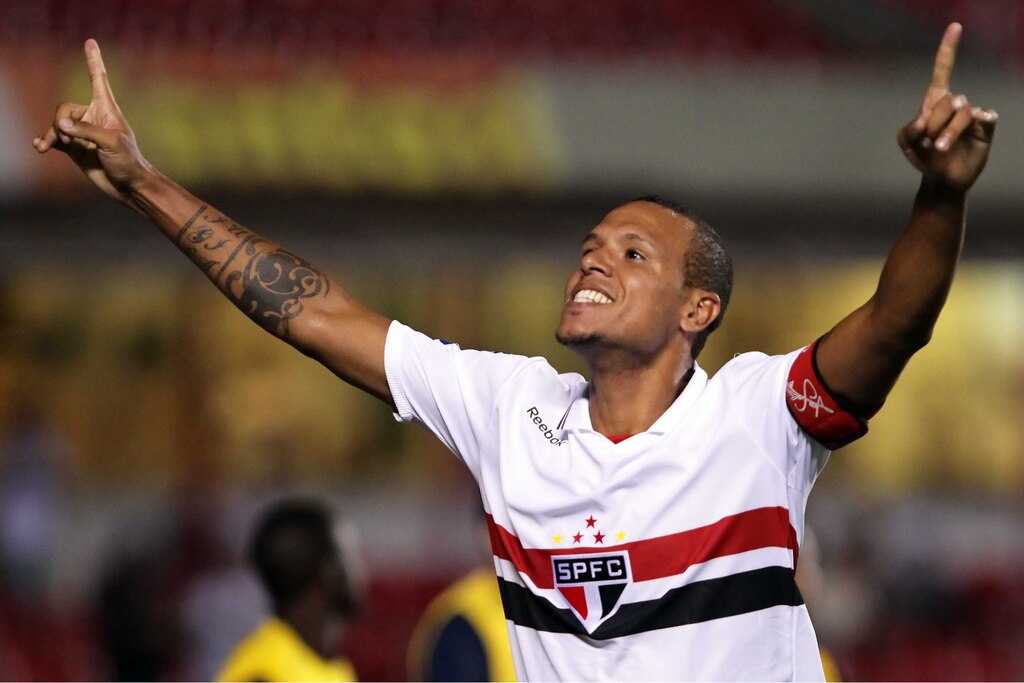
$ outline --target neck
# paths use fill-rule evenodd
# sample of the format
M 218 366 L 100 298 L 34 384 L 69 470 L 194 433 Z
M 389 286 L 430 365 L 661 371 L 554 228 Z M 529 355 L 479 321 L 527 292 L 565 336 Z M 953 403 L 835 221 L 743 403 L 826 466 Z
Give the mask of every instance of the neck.
M 692 373 L 693 361 L 686 355 L 682 361 L 678 356 L 670 362 L 655 363 L 637 367 L 621 366 L 614 367 L 606 363 L 593 365 L 589 391 L 589 410 L 592 424 L 595 430 L 604 435 L 617 435 L 636 434 L 647 430 L 671 405 L 685 388 Z
M 332 620 L 327 610 L 320 600 L 309 597 L 300 598 L 290 604 L 278 606 L 275 610 L 276 616 L 291 626 L 305 643 L 325 659 L 333 659 L 336 655 L 336 641 L 331 637 L 335 630 L 331 624 Z

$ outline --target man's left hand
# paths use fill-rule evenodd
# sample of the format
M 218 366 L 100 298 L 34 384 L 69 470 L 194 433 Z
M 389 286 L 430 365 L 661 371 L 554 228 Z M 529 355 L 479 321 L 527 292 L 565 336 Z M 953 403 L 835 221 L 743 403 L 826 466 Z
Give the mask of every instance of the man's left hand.
M 932 80 L 926 91 L 917 117 L 900 130 L 897 137 L 900 146 L 910 162 L 927 177 L 965 192 L 973 185 L 986 165 L 998 116 L 995 110 L 972 105 L 964 94 L 950 92 L 949 85 L 957 48 L 962 32 L 962 26 L 957 22 L 947 27 L 936 55 Z

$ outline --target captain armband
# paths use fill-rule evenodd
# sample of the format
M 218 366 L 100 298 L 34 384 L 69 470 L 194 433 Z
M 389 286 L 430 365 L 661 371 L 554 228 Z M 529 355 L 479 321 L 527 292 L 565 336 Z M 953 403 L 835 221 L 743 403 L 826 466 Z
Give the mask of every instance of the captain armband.
M 877 409 L 865 413 L 853 410 L 831 392 L 821 378 L 815 360 L 817 341 L 800 352 L 790 370 L 787 382 L 787 407 L 799 426 L 810 436 L 831 450 L 840 448 L 863 436 L 868 430 L 867 420 L 876 413 Z

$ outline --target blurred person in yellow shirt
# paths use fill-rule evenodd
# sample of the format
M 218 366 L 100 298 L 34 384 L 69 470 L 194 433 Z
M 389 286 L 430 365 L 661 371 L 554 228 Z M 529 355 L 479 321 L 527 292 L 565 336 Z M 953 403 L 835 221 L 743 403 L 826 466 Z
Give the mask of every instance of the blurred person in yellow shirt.
M 431 601 L 413 632 L 407 656 L 407 668 L 410 681 L 516 681 L 505 616 L 493 567 L 482 562 L 480 566 L 471 570 L 453 583 Z M 482 559 L 490 557 L 489 534 L 484 514 L 481 509 L 477 512 Z
M 482 567 L 473 570 L 455 582 L 432 601 L 415 629 L 409 649 L 408 664 L 410 679 L 422 681 L 516 681 L 506 623 L 497 583 L 492 568 Z
M 313 500 L 285 499 L 271 506 L 260 518 L 250 548 L 250 559 L 272 602 L 273 614 L 236 646 L 217 676 L 217 681 L 357 681 L 354 666 L 337 652 L 344 621 L 359 611 L 362 600 L 360 573 L 354 570 L 353 530 L 334 518 L 327 507 Z

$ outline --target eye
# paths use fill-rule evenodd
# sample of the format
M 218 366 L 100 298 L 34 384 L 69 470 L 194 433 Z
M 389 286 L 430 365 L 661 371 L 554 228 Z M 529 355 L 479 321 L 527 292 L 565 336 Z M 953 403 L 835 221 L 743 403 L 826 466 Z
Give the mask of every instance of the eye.
M 626 258 L 630 260 L 644 260 L 646 259 L 645 255 L 636 249 L 631 248 L 626 250 Z

